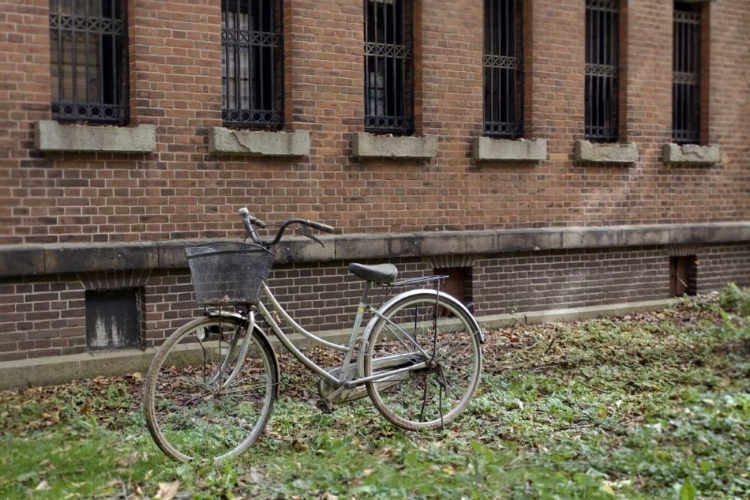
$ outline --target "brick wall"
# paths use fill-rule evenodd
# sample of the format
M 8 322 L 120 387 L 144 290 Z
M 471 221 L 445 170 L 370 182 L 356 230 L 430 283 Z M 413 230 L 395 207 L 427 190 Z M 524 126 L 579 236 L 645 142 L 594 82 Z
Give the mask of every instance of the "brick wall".
M 501 313 L 587 306 L 659 299 L 669 297 L 669 260 L 662 248 L 645 247 L 641 248 L 589 251 L 538 252 L 518 252 L 475 261 L 478 278 L 474 295 L 477 300 L 480 314 Z
M 39 232 L 41 213 L 38 208 L 38 197 L 44 197 L 48 188 L 56 189 L 54 180 L 35 168 L 40 164 L 36 159 L 39 155 L 32 151 L 33 145 L 31 126 L 32 121 L 48 118 L 50 106 L 50 62 L 47 7 L 46 0 L 25 1 L 21 0 L 3 1 L 0 7 L 0 72 L 3 76 L 0 82 L 0 243 L 19 243 Z M 57 189 L 57 196 L 62 195 L 62 190 Z
M 84 288 L 76 276 L 60 275 L 56 276 L 27 277 L 19 281 L 0 281 L 1 310 L 0 323 L 0 361 L 38 357 L 71 354 L 85 350 L 86 345 Z
M 744 286 L 750 285 L 750 247 L 739 245 L 722 245 L 712 247 L 698 252 L 697 281 L 697 291 L 700 293 L 721 288 L 729 280 L 734 281 L 737 285 Z
M 651 300 L 669 297 L 669 249 L 662 247 L 635 247 L 627 249 L 612 249 L 551 252 L 516 252 L 494 255 L 467 256 L 453 259 L 457 266 L 472 267 L 471 290 L 478 318 L 495 314 Z M 26 277 L 17 282 L 0 281 L 0 361 L 87 352 L 85 290 L 128 288 L 139 288 L 141 292 L 141 328 L 143 347 L 152 347 L 159 344 L 178 327 L 201 313 L 195 305 L 189 274 L 184 270 L 148 272 L 130 271 L 35 277 Z M 351 326 L 362 291 L 363 281 L 348 273 L 345 262 L 337 261 L 318 265 L 281 265 L 274 268 L 269 283 L 276 297 L 299 324 L 314 331 L 346 329 Z M 750 286 L 750 245 L 713 245 L 692 249 L 698 258 L 698 291 L 702 293 L 722 288 L 729 280 L 743 286 Z M 432 274 L 436 262 L 415 258 L 394 261 L 400 270 L 399 276 L 405 278 Z M 370 298 L 382 290 L 374 287 Z M 287 324 L 284 330 L 293 333 Z
M 220 3 L 213 0 L 160 2 L 136 0 L 129 1 L 130 75 L 132 122 L 157 125 L 158 151 L 152 154 L 37 154 L 32 147 L 32 123 L 50 116 L 47 1 L 0 0 L 0 63 L 6 77 L 0 86 L 0 172 L 1 244 L 94 242 L 229 236 L 237 230 L 236 208 L 245 205 L 274 222 L 295 214 L 323 220 L 350 232 L 405 232 L 418 230 L 508 228 L 743 220 L 750 211 L 749 134 L 745 118 L 750 112 L 750 55 L 740 48 L 747 46 L 750 4 L 742 0 L 715 2 L 710 5 L 710 142 L 722 145 L 722 164 L 712 168 L 667 167 L 660 162 L 660 147 L 669 140 L 671 87 L 671 0 L 625 2 L 622 139 L 640 143 L 640 161 L 630 167 L 582 166 L 572 161 L 573 142 L 583 136 L 583 63 L 584 3 L 577 0 L 532 0 L 526 6 L 528 136 L 548 139 L 550 160 L 536 164 L 474 164 L 469 160 L 471 138 L 482 133 L 481 2 L 417 1 L 415 42 L 418 133 L 440 135 L 439 155 L 434 161 L 352 160 L 349 133 L 363 131 L 362 4 L 348 0 L 285 3 L 285 128 L 311 130 L 312 155 L 298 160 L 221 157 L 207 153 L 208 130 L 221 124 Z

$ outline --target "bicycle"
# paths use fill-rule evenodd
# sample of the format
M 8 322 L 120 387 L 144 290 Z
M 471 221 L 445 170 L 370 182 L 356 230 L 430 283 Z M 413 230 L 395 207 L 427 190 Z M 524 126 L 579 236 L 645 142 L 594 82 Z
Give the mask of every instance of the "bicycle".
M 446 276 L 431 276 L 397 281 L 397 268 L 391 264 L 369 265 L 350 263 L 348 271 L 366 281 L 347 345 L 336 344 L 305 330 L 283 309 L 266 284 L 274 258 L 273 249 L 289 226 L 323 245 L 308 229 L 332 233 L 335 228 L 318 222 L 295 218 L 283 222 L 272 240 L 263 240 L 255 229 L 267 227 L 244 208 L 239 211 L 248 235 L 242 243 L 217 242 L 186 248 L 196 299 L 205 308 L 203 317 L 191 321 L 171 334 L 159 349 L 151 363 L 144 386 L 144 410 L 148 428 L 159 449 L 177 461 L 211 460 L 220 461 L 241 455 L 263 433 L 278 395 L 280 376 L 278 362 L 267 333 L 255 319 L 258 314 L 278 340 L 301 363 L 320 377 L 318 407 L 329 413 L 335 405 L 368 396 L 379 412 L 395 425 L 408 430 L 439 428 L 454 420 L 468 405 L 480 381 L 484 335 L 472 313 L 459 301 L 439 289 Z M 298 333 L 321 346 L 343 353 L 343 365 L 327 369 L 317 365 L 294 345 L 281 327 L 279 317 Z M 377 306 L 367 301 L 372 284 L 382 285 Z M 389 297 L 395 288 L 433 283 L 435 288 L 417 288 Z M 260 299 L 261 292 L 275 312 L 271 313 Z M 361 334 L 361 327 L 365 313 L 372 315 Z

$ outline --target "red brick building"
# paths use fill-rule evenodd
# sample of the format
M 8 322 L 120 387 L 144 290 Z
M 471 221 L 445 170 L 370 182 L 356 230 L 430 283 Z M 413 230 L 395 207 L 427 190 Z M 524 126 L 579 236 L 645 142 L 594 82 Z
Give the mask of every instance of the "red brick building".
M 343 234 L 326 237 L 326 248 L 295 240 L 280 250 L 271 280 L 276 293 L 304 325 L 333 330 L 347 325 L 361 284 L 344 270 L 347 261 L 394 262 L 408 275 L 448 269 L 460 294 L 478 304 L 477 315 L 641 301 L 716 289 L 728 281 L 750 282 L 750 1 L 675 2 L 671 0 L 286 0 L 0 0 L 0 362 L 56 357 L 115 347 L 149 348 L 196 313 L 182 247 L 186 241 L 238 237 L 243 233 L 237 211 L 242 205 L 269 223 L 300 215 L 336 226 Z

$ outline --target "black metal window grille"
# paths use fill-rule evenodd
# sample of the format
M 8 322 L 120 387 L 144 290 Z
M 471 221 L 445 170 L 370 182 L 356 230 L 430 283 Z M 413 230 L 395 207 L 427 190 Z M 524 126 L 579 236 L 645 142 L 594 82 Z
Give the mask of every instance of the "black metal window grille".
M 585 61 L 585 139 L 601 142 L 613 142 L 618 140 L 618 118 L 619 95 L 618 88 L 619 38 L 619 0 L 586 0 L 586 36 Z
M 673 95 L 672 138 L 674 142 L 679 144 L 699 142 L 701 111 L 700 107 L 701 93 L 700 83 L 701 61 L 701 20 L 700 5 L 676 2 L 674 6 L 673 27 Z
M 278 0 L 222 0 L 222 118 L 225 125 L 277 130 L 283 126 L 283 54 L 282 31 L 282 2 Z
M 404 135 L 412 133 L 414 129 L 413 112 L 413 20 L 411 0 L 364 0 L 365 16 L 365 130 L 374 133 L 388 133 L 396 135 Z
M 521 137 L 523 133 L 523 65 L 522 42 L 522 0 L 484 0 L 484 134 L 488 136 L 511 138 Z
M 127 74 L 127 34 L 125 0 L 50 0 L 50 26 L 52 117 L 60 121 L 85 121 L 118 124 L 126 124 L 129 118 Z

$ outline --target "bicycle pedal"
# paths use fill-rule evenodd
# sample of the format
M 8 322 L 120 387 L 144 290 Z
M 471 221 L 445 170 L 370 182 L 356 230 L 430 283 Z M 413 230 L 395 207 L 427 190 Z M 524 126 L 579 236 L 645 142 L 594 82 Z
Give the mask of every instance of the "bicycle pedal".
M 316 402 L 317 409 L 318 408 L 322 413 L 327 414 L 332 414 L 334 410 L 334 407 L 328 399 L 321 399 Z

